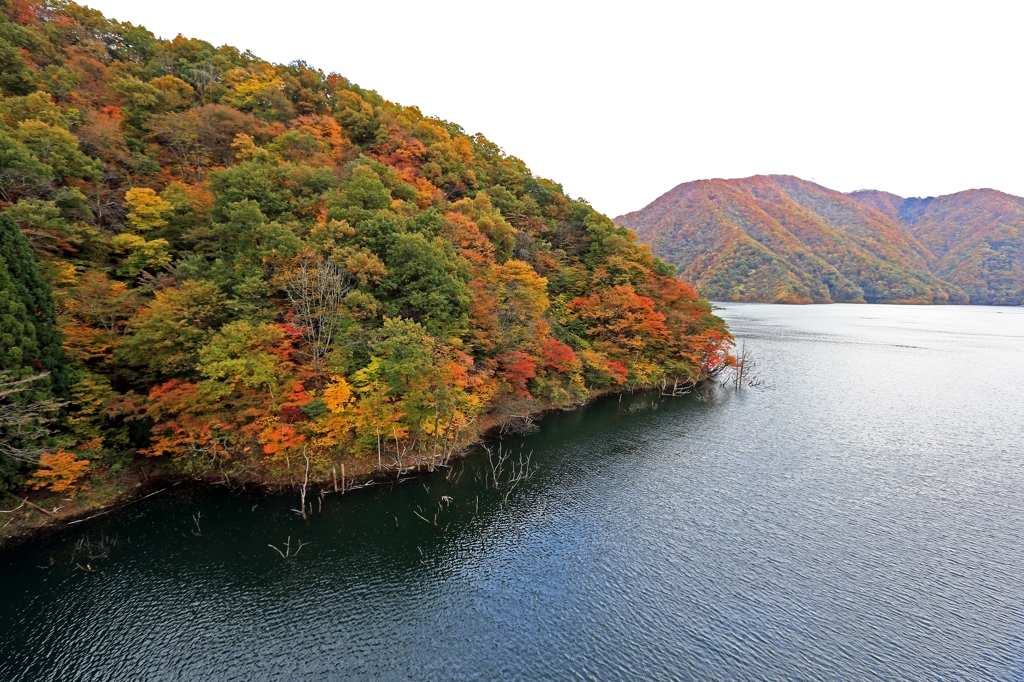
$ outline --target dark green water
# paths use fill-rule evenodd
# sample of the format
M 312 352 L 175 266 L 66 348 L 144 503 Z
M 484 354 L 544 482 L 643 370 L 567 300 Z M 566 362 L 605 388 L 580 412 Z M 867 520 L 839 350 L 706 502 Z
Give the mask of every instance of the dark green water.
M 486 457 L 474 455 L 447 472 L 324 499 L 323 511 L 305 522 L 291 511 L 298 499 L 182 486 L 49 540 L 0 554 L 0 680 L 571 679 L 1024 679 L 1024 310 L 1018 308 L 841 306 L 785 307 L 728 304 L 723 314 L 756 357 L 771 388 L 735 392 L 719 389 L 706 400 L 632 396 L 545 419 L 539 433 L 503 443 L 515 453 L 530 453 L 537 473 L 508 494 L 485 485 Z M 282 545 L 305 543 L 298 556 L 286 562 L 267 544 Z

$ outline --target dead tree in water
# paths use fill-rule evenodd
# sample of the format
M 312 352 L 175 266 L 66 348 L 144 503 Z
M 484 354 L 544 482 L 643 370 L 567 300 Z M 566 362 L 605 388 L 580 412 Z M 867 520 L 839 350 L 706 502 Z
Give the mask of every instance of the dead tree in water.
M 301 515 L 304 520 L 307 520 L 306 501 L 306 497 L 309 478 L 309 473 L 310 459 L 304 446 L 303 453 L 303 457 L 305 461 L 305 472 L 304 479 L 300 488 L 300 510 L 292 510 Z
M 752 355 L 747 350 L 744 342 L 741 346 L 740 351 L 737 355 L 733 369 L 731 380 L 734 390 L 738 390 L 745 387 L 756 388 L 766 386 L 767 382 L 765 379 L 754 374 L 754 370 L 757 368 L 758 364 Z
M 667 376 L 663 376 L 661 391 L 661 396 L 666 397 L 678 397 L 689 394 L 696 384 L 691 378 L 687 377 L 681 383 L 678 375 L 676 375 L 671 389 L 668 388 Z
M 492 486 L 496 490 L 504 489 L 503 504 L 507 502 L 514 489 L 532 476 L 535 470 L 531 465 L 532 451 L 525 455 L 520 452 L 517 460 L 512 460 L 510 451 L 504 449 L 500 442 L 497 451 L 486 445 L 483 446 L 488 456 L 488 463 L 491 470 L 491 476 L 485 478 L 488 487 Z M 508 472 L 506 476 L 506 465 L 508 465 Z
M 297 556 L 304 545 L 301 540 L 298 540 L 298 547 L 294 553 L 291 552 L 290 543 L 290 536 L 289 536 L 286 543 L 286 551 L 282 552 L 279 548 L 269 543 L 268 546 L 275 550 L 283 559 L 288 560 Z
M 503 449 L 503 445 L 499 443 L 496 453 L 488 445 L 482 445 L 488 456 L 488 461 L 491 471 L 490 482 L 496 490 L 499 487 L 502 474 L 503 474 L 504 464 L 511 454 Z
M 748 356 L 744 342 L 741 347 L 740 353 L 737 354 L 733 370 L 732 381 L 734 390 L 737 390 L 743 386 L 744 373 L 748 370 L 751 360 Z
M 512 462 L 510 474 L 507 481 L 507 488 L 503 497 L 503 503 L 507 504 L 509 497 L 513 491 L 521 482 L 529 479 L 532 475 L 531 465 L 532 451 L 524 457 L 521 451 L 517 462 Z

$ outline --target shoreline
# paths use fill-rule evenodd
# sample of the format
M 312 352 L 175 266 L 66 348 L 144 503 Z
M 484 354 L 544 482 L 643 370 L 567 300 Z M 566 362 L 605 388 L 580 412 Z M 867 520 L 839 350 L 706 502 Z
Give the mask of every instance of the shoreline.
M 275 495 L 301 489 L 301 483 L 282 484 L 252 478 L 232 480 L 221 476 L 197 476 L 166 471 L 147 471 L 146 462 L 142 460 L 130 470 L 112 479 L 104 479 L 102 489 L 83 493 L 83 499 L 65 498 L 48 491 L 22 491 L 22 496 L 9 492 L 3 495 L 0 519 L 0 552 L 59 533 L 70 527 L 120 510 L 185 483 L 209 486 L 226 486 L 230 489 L 250 485 L 261 489 L 264 494 Z M 332 479 L 307 481 L 306 485 L 328 486 L 324 494 L 340 494 L 378 484 L 397 481 L 431 472 L 468 456 L 475 448 L 501 434 L 501 423 L 492 423 L 482 429 L 477 438 L 452 454 L 446 462 L 405 466 L 390 464 L 378 470 L 368 458 L 352 460 L 351 464 L 370 465 L 344 475 L 342 487 L 336 490 Z M 608 390 L 596 393 L 585 401 L 569 408 L 545 407 L 529 413 L 528 417 L 535 422 L 554 412 L 569 412 L 588 407 L 605 398 L 659 390 L 653 387 L 633 390 Z M 52 502 L 56 497 L 65 503 L 47 511 L 40 503 Z M 4 523 L 7 513 L 19 515 Z

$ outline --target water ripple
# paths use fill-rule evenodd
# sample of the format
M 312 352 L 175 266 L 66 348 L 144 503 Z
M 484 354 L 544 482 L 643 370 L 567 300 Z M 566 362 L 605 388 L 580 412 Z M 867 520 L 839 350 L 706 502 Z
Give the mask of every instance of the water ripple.
M 1024 315 L 994 308 L 849 306 L 794 307 L 729 304 L 723 314 L 758 359 L 772 390 L 719 391 L 707 402 L 634 396 L 547 419 L 540 434 L 507 444 L 533 453 L 540 472 L 504 502 L 483 483 L 484 459 L 470 457 L 457 484 L 439 476 L 326 500 L 323 514 L 305 523 L 289 511 L 293 500 L 184 487 L 46 542 L 1 555 L 0 676 L 3 680 L 580 679 L 584 680 L 689 679 L 1024 679 L 1024 343 Z M 109 550 L 82 569 L 73 548 L 84 538 Z M 306 541 L 300 557 L 286 563 L 266 545 Z M 191 535 L 191 514 L 203 511 L 203 536 Z M 439 513 L 436 528 L 413 515 L 420 510 Z M 442 494 L 455 498 L 450 507 L 438 507 Z

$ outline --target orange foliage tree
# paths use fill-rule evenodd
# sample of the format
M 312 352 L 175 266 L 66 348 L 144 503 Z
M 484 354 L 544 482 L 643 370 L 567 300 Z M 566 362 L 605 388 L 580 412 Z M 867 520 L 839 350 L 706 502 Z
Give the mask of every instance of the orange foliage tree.
M 35 490 L 48 487 L 54 492 L 74 496 L 77 491 L 77 482 L 90 471 L 90 461 L 77 458 L 75 454 L 62 450 L 54 453 L 45 453 L 40 457 L 39 468 L 29 481 Z

